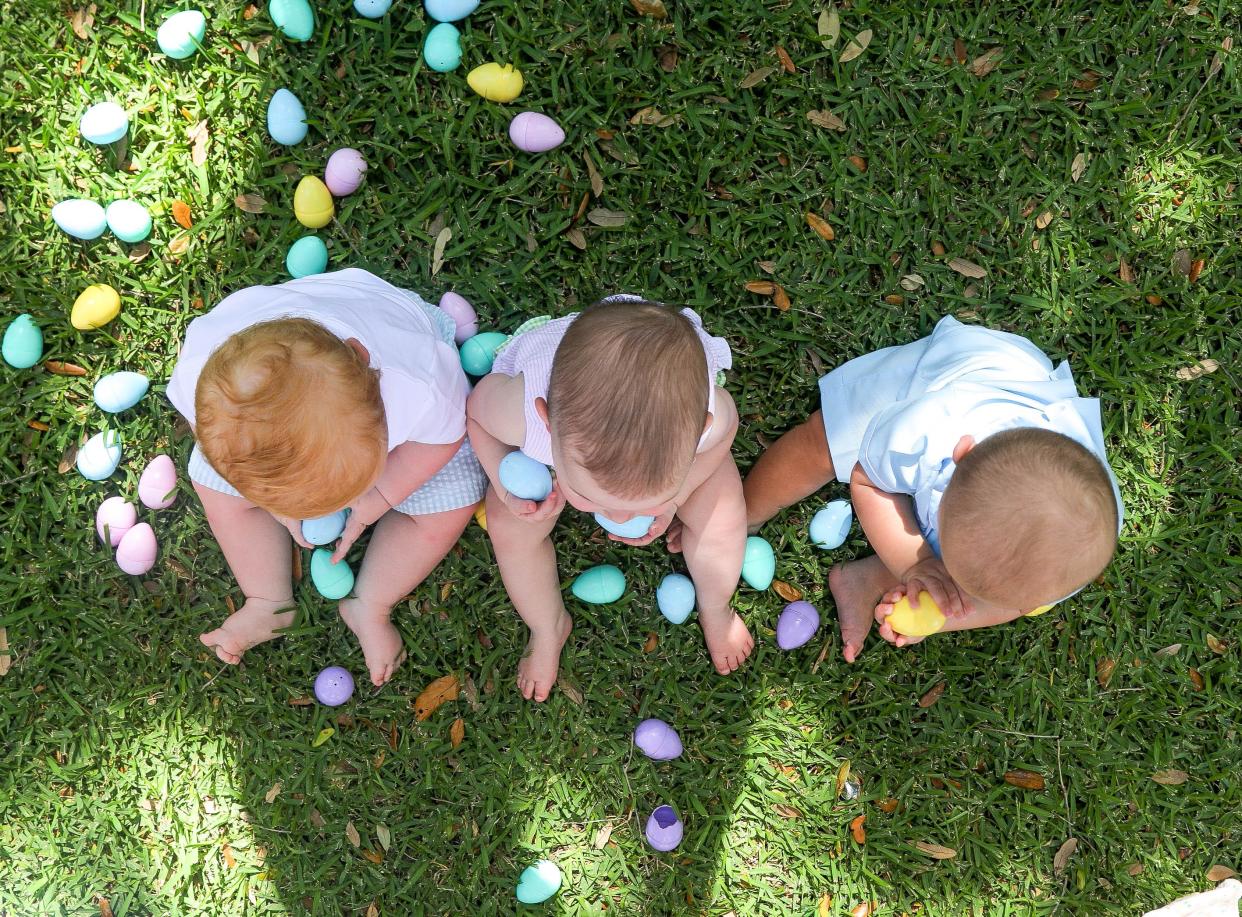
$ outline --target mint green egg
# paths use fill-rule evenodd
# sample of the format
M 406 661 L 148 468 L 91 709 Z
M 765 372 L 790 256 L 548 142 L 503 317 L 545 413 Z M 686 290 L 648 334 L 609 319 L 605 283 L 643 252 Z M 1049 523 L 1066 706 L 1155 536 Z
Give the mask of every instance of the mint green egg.
M 183 59 L 190 57 L 201 47 L 205 35 L 206 19 L 202 12 L 195 10 L 186 10 L 171 15 L 157 30 L 156 39 L 161 51 L 170 58 Z
M 310 567 L 312 582 L 323 597 L 330 600 L 337 600 L 349 595 L 354 585 L 354 575 L 347 562 L 343 560 L 336 564 L 331 564 L 332 550 L 325 548 L 316 548 L 312 554 Z
M 268 10 L 272 20 L 285 36 L 296 41 L 306 41 L 312 37 L 314 30 L 314 15 L 308 0 L 270 0 Z
M 764 590 L 770 586 L 775 573 L 775 556 L 771 545 L 764 539 L 758 536 L 749 536 L 746 541 L 744 557 L 741 576 L 753 589 Z
M 483 332 L 468 339 L 461 345 L 460 354 L 462 366 L 468 374 L 478 377 L 484 376 L 490 373 L 496 350 L 508 339 L 507 335 L 497 332 Z
M 460 65 L 462 55 L 459 30 L 449 22 L 442 22 L 433 27 L 427 34 L 423 49 L 424 58 L 429 68 L 438 72 L 450 72 Z
M 297 240 L 289 249 L 286 259 L 286 267 L 293 278 L 300 278 L 321 273 L 326 269 L 329 258 L 325 243 L 318 236 L 310 235 Z
M 600 565 L 586 570 L 575 579 L 571 587 L 572 592 L 579 600 L 592 604 L 607 604 L 617 601 L 624 593 L 626 586 L 625 575 L 614 565 Z
M 131 244 L 141 242 L 149 236 L 152 228 L 152 220 L 149 213 L 145 207 L 132 200 L 123 199 L 111 202 L 105 210 L 105 216 L 108 227 L 119 240 Z
M 550 861 L 542 860 L 525 869 L 521 874 L 515 892 L 518 901 L 525 904 L 539 904 L 551 898 L 559 889 L 562 883 L 562 875 L 558 867 Z
M 30 314 L 21 314 L 14 319 L 5 330 L 0 348 L 4 361 L 14 368 L 23 369 L 28 368 L 39 362 L 43 352 L 43 336 L 40 328 Z

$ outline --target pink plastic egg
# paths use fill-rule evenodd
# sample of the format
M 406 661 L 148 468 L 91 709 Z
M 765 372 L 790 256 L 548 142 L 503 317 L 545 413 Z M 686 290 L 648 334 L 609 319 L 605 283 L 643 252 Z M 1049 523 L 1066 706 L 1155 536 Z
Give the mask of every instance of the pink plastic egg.
M 161 454 L 152 459 L 140 476 L 138 487 L 139 498 L 143 505 L 152 509 L 164 509 L 171 505 L 176 499 L 177 474 L 172 460 L 166 455 Z
M 119 544 L 123 537 L 137 522 L 136 506 L 119 496 L 114 496 L 107 499 L 99 506 L 96 516 L 96 530 L 101 541 L 115 547 Z
M 325 170 L 324 182 L 333 195 L 340 197 L 353 193 L 360 185 L 368 167 L 362 156 L 357 150 L 350 148 L 342 148 L 334 152 L 328 160 Z
M 121 540 L 117 548 L 116 559 L 119 567 L 125 572 L 132 575 L 141 575 L 149 571 L 154 564 L 158 550 L 156 538 L 150 525 L 146 523 L 139 523 L 129 530 Z
M 554 120 L 541 113 L 528 111 L 518 114 L 512 121 L 509 128 L 510 137 L 515 146 L 525 152 L 537 153 L 549 151 L 559 146 L 565 140 L 565 132 Z
M 456 326 L 455 337 L 455 343 L 459 346 L 466 340 L 477 334 L 477 315 L 472 305 L 465 298 L 452 291 L 444 293 L 439 302 L 439 308 L 452 318 Z

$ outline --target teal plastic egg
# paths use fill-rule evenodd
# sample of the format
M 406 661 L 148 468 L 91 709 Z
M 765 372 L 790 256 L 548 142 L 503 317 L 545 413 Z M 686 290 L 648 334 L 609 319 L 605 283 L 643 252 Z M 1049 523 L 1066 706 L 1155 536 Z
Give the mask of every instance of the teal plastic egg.
M 332 600 L 344 598 L 352 591 L 354 584 L 354 574 L 346 561 L 342 560 L 336 564 L 331 563 L 332 550 L 325 548 L 315 548 L 311 558 L 311 578 L 314 585 L 323 597 Z
M 693 582 L 689 577 L 679 573 L 673 573 L 665 576 L 656 592 L 657 606 L 665 618 L 675 625 L 683 624 L 694 609 L 696 594 Z
M 132 200 L 118 200 L 110 203 L 105 211 L 105 215 L 107 226 L 117 238 L 124 242 L 133 244 L 144 240 L 149 236 L 152 226 L 151 216 L 145 207 Z
M 84 139 L 98 145 L 108 145 L 122 138 L 128 132 L 128 119 L 125 110 L 114 102 L 109 101 L 92 105 L 84 114 L 79 123 L 79 132 Z
M 441 22 L 428 31 L 423 48 L 424 59 L 430 69 L 439 72 L 449 72 L 455 70 L 461 63 L 462 53 L 459 30 L 449 22 Z
M 314 15 L 308 0 L 270 0 L 268 10 L 273 22 L 287 38 L 297 41 L 307 41 L 312 37 L 314 30 Z
M 654 517 L 647 515 L 638 515 L 623 523 L 616 522 L 598 511 L 594 516 L 596 522 L 606 531 L 621 538 L 638 539 L 646 535 L 654 521 Z
M 579 600 L 592 604 L 607 604 L 617 601 L 624 593 L 626 584 L 624 574 L 614 565 L 600 565 L 586 570 L 575 579 L 571 587 L 572 592 Z
M 326 245 L 318 236 L 310 235 L 297 240 L 290 248 L 286 257 L 286 267 L 292 277 L 299 278 L 324 272 L 327 266 L 329 258 Z
M 553 484 L 550 471 L 547 466 L 519 451 L 511 451 L 500 461 L 498 472 L 500 483 L 507 491 L 520 499 L 540 502 L 546 499 L 551 492 Z
M 169 17 L 158 29 L 156 39 L 161 51 L 170 58 L 183 59 L 190 57 L 201 47 L 205 35 L 206 25 L 205 15 L 197 10 L 185 10 Z
M 425 8 L 429 17 L 439 22 L 447 23 L 461 20 L 467 17 L 479 6 L 480 0 L 425 0 Z
M 267 123 L 268 131 L 273 140 L 283 145 L 294 145 L 300 142 L 306 137 L 308 130 L 305 110 L 299 99 L 288 89 L 280 88 L 273 95 L 267 108 Z
M 521 874 L 515 892 L 518 901 L 525 904 L 539 904 L 551 898 L 559 889 L 562 883 L 562 875 L 558 867 L 550 861 L 542 860 L 525 869 Z
M 120 436 L 114 431 L 103 431 L 92 436 L 79 450 L 76 461 L 77 470 L 84 478 L 94 481 L 106 479 L 115 471 L 122 458 L 122 444 Z
M 92 240 L 101 236 L 107 225 L 104 208 L 94 201 L 83 199 L 69 199 L 56 204 L 52 209 L 51 215 L 55 223 L 65 232 L 71 236 L 85 240 Z
M 130 371 L 122 371 L 109 374 L 99 379 L 94 386 L 93 393 L 95 402 L 100 409 L 106 412 L 113 413 L 124 411 L 138 403 L 149 389 L 149 381 L 145 375 Z
M 355 11 L 360 15 L 366 18 L 373 19 L 378 19 L 385 15 L 391 6 L 392 0 L 354 0 L 353 6 Z
M 853 515 L 850 503 L 844 500 L 837 500 L 829 503 L 812 518 L 808 530 L 810 540 L 821 550 L 832 550 L 841 546 L 848 536 L 852 526 Z
M 775 574 L 775 554 L 770 544 L 764 539 L 758 536 L 749 536 L 746 541 L 742 572 L 742 577 L 753 589 L 764 590 L 770 586 Z
M 468 374 L 478 377 L 487 375 L 491 370 L 496 350 L 509 339 L 507 335 L 497 332 L 483 332 L 468 339 L 461 345 L 460 354 L 462 366 Z
M 33 366 L 40 360 L 43 352 L 43 336 L 40 328 L 30 314 L 21 314 L 14 319 L 5 330 L 0 348 L 4 361 L 14 368 L 23 369 Z

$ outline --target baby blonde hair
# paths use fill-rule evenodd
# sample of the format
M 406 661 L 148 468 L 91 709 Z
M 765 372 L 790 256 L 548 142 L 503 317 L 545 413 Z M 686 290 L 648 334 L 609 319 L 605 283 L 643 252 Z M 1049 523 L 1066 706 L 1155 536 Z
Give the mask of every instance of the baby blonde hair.
M 387 453 L 387 430 L 378 372 L 369 368 L 360 353 L 317 322 L 299 317 L 259 323 L 236 333 L 211 354 L 200 374 L 195 393 L 196 438 L 208 462 L 247 499 L 279 516 L 297 519 L 318 517 L 339 510 L 365 491 L 377 476 Z
M 1056 601 L 1089 583 L 1108 565 L 1117 543 L 1119 513 L 1109 475 L 1101 461 L 1087 449 L 1063 434 L 1036 428 L 1021 428 L 1000 432 L 983 440 L 962 458 L 948 483 L 940 505 L 941 545 L 949 572 L 972 594 L 1007 607 L 1026 609 Z
M 599 302 L 583 310 L 569 328 L 555 354 L 546 402 L 553 436 L 570 449 L 599 485 L 620 496 L 636 498 L 657 494 L 680 485 L 693 458 L 706 421 L 709 398 L 707 358 L 694 325 L 674 307 L 650 302 Z

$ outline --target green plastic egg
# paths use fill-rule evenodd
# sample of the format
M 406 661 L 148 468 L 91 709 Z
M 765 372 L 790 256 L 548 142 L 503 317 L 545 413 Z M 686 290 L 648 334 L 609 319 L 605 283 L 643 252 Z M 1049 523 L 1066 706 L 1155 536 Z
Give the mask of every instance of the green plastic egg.
M 331 563 L 332 550 L 325 548 L 316 548 L 312 554 L 310 567 L 312 582 L 323 597 L 332 600 L 344 598 L 352 591 L 354 584 L 354 575 L 347 562 L 343 560 L 336 564 Z
M 624 593 L 626 586 L 625 577 L 619 569 L 612 565 L 599 565 L 585 571 L 574 580 L 571 589 L 573 594 L 582 601 L 592 604 L 607 604 L 617 601 Z
M 562 883 L 562 876 L 558 867 L 550 861 L 542 860 L 522 871 L 515 892 L 518 901 L 525 904 L 539 904 L 551 898 L 559 889 Z
M 4 361 L 14 368 L 23 369 L 28 368 L 39 362 L 43 352 L 43 336 L 40 328 L 29 314 L 21 314 L 10 323 L 4 333 L 1 348 Z
M 776 564 L 774 552 L 770 544 L 764 539 L 758 536 L 749 536 L 746 541 L 744 558 L 741 574 L 743 579 L 755 590 L 764 590 L 769 587 L 774 577 Z
M 157 43 L 164 54 L 173 59 L 185 59 L 194 54 L 201 46 L 205 36 L 206 20 L 202 12 L 195 10 L 184 10 L 169 17 L 157 30 Z
M 286 259 L 286 267 L 292 277 L 298 278 L 321 273 L 326 269 L 329 257 L 325 243 L 318 236 L 310 235 L 299 239 L 290 247 Z
M 478 377 L 487 375 L 491 370 L 496 351 L 509 338 L 505 334 L 497 332 L 483 332 L 468 339 L 461 345 L 460 354 L 462 366 L 468 374 Z
M 308 0 L 270 0 L 268 10 L 272 20 L 285 36 L 296 41 L 307 41 L 312 37 L 314 30 L 314 15 Z
M 449 22 L 442 22 L 430 29 L 425 40 L 423 50 L 424 58 L 429 68 L 438 72 L 450 72 L 460 65 L 462 55 L 459 30 Z

